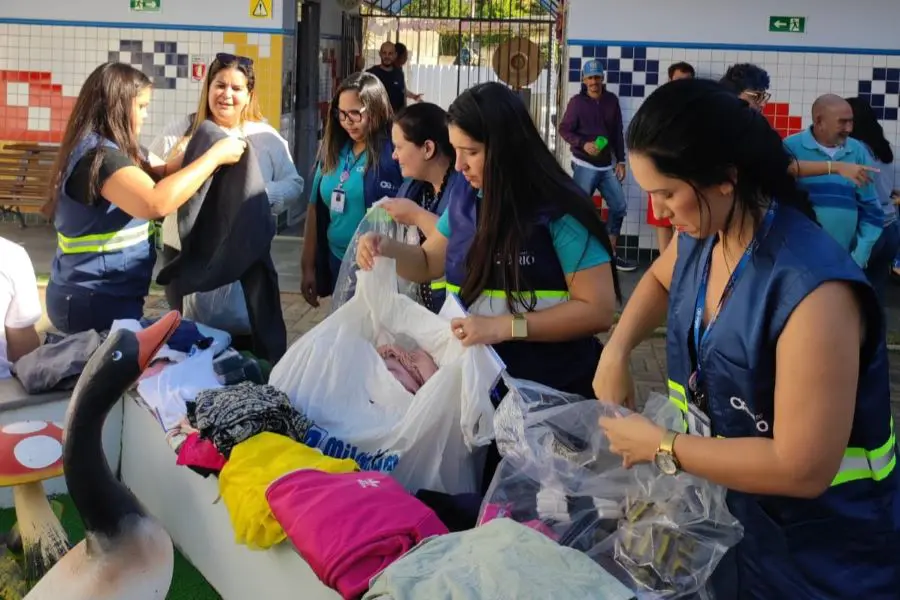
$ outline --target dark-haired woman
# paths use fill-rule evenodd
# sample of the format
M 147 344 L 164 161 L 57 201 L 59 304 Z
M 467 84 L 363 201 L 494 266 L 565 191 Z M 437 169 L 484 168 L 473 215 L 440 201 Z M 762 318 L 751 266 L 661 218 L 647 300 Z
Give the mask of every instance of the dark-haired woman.
M 456 155 L 449 138 L 446 112 L 439 106 L 429 103 L 418 103 L 400 110 L 395 117 L 392 132 L 394 154 L 405 180 L 398 194 L 398 198 L 385 201 L 382 205 L 397 222 L 407 225 L 414 225 L 419 229 L 422 242 L 435 235 L 438 218 L 445 210 L 453 189 L 460 186 L 471 194 L 477 194 L 466 182 L 463 176 L 454 169 Z M 441 278 L 433 282 L 420 284 L 420 294 L 423 304 L 434 312 L 438 312 L 444 303 L 446 282 Z
M 646 100 L 632 120 L 627 137 L 631 170 L 640 185 L 651 194 L 657 212 L 670 218 L 681 234 L 639 282 L 599 362 L 594 388 L 599 399 L 623 403 L 632 399 L 633 387 L 628 371 L 628 355 L 657 326 L 666 321 L 669 399 L 684 413 L 684 427 L 669 432 L 639 415 L 601 420 L 613 450 L 622 455 L 625 466 L 652 461 L 667 476 L 684 471 L 726 487 L 728 508 L 744 527 L 744 537 L 712 575 L 717 598 L 740 599 L 896 598 L 900 587 L 900 502 L 884 328 L 876 295 L 848 253 L 815 222 L 810 202 L 787 171 L 790 160 L 781 140 L 762 115 L 711 81 L 683 80 L 664 85 Z
M 182 170 L 180 155 L 167 165 L 154 156 L 148 157 L 138 144 L 138 136 L 150 102 L 151 82 L 141 71 L 122 63 L 105 63 L 93 71 L 85 81 L 68 122 L 51 182 L 51 200 L 45 208 L 45 215 L 53 215 L 58 241 L 46 295 L 48 317 L 55 327 L 65 333 L 108 329 L 115 319 L 141 319 L 156 257 L 150 221 L 171 213 L 190 198 L 219 166 L 238 162 L 246 147 L 245 141 L 234 139 L 221 140 L 199 159 Z
M 872 250 L 865 271 L 868 278 L 883 303 L 885 290 L 890 274 L 891 266 L 900 249 L 900 225 L 896 207 L 893 200 L 895 179 L 893 166 L 894 154 L 874 111 L 866 101 L 858 97 L 847 98 L 853 112 L 853 127 L 850 136 L 862 142 L 872 156 L 877 171 L 874 175 L 875 186 L 884 214 L 884 223 L 882 233 Z
M 511 376 L 532 380 L 564 391 L 590 396 L 593 365 L 602 350 L 595 334 L 605 331 L 612 325 L 618 289 L 608 234 L 589 200 L 562 169 L 540 137 L 525 106 L 513 92 L 499 83 L 484 83 L 465 91 L 449 106 L 449 137 L 456 154 L 456 169 L 478 193 L 473 194 L 467 185 L 454 186 L 434 234 L 421 246 L 404 245 L 369 233 L 359 243 L 358 263 L 369 270 L 378 254 L 396 259 L 398 273 L 406 279 L 424 283 L 446 275 L 448 291 L 458 294 L 471 316 L 452 320 L 451 327 L 464 345 L 493 344 Z
M 306 218 L 302 259 L 302 295 L 311 306 L 318 306 L 318 298 L 331 296 L 334 291 L 342 260 L 359 224 L 370 207 L 383 197 L 395 197 L 402 181 L 402 175 L 394 159 L 390 135 L 392 109 L 385 89 L 377 77 L 369 73 L 356 73 L 343 81 L 336 91 L 330 105 L 317 168 L 310 194 L 310 206 Z

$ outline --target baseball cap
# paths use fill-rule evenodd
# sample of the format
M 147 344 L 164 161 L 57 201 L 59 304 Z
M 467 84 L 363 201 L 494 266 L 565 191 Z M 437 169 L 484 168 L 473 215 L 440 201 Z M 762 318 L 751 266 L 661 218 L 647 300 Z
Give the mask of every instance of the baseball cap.
M 582 77 L 599 76 L 604 76 L 604 68 L 600 60 L 596 59 L 592 59 L 585 62 L 582 67 Z

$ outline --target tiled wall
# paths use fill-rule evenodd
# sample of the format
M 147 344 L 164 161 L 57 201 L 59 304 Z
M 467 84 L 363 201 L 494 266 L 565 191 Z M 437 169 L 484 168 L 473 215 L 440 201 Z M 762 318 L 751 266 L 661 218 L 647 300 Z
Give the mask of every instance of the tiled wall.
M 210 62 L 218 51 L 253 57 L 257 74 L 257 89 L 263 114 L 275 128 L 284 127 L 282 93 L 284 70 L 292 68 L 292 61 L 283 59 L 293 53 L 293 37 L 273 34 L 110 27 L 6 24 L 0 22 L 0 143 L 12 141 L 59 142 L 82 82 L 97 65 L 110 60 L 125 62 L 140 68 L 154 80 L 154 89 L 149 118 L 142 133 L 142 141 L 147 144 L 172 120 L 196 111 L 202 83 L 191 78 L 194 61 Z
M 674 62 L 686 61 L 692 64 L 700 77 L 719 78 L 732 63 L 751 62 L 767 70 L 770 76 L 772 98 L 765 112 L 775 128 L 783 135 L 789 135 L 811 125 L 811 106 L 816 97 L 825 93 L 835 93 L 844 97 L 863 96 L 872 104 L 880 118 L 888 140 L 896 146 L 900 143 L 900 52 L 895 55 L 852 54 L 836 52 L 797 52 L 774 49 L 769 51 L 730 49 L 679 48 L 646 46 L 608 46 L 601 42 L 572 44 L 568 45 L 568 95 L 574 95 L 580 91 L 580 71 L 583 60 L 597 57 L 605 64 L 608 89 L 619 96 L 626 126 L 645 98 L 667 80 L 667 67 Z M 656 243 L 654 229 L 646 224 L 647 198 L 629 175 L 625 184 L 629 207 L 623 233 L 631 237 L 631 245 L 636 238 L 641 248 L 654 248 Z

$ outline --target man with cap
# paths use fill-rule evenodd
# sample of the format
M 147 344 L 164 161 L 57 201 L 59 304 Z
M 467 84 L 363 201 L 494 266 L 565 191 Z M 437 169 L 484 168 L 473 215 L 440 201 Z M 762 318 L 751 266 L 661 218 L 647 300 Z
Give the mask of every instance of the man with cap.
M 614 251 L 627 211 L 627 203 L 621 183 L 625 176 L 625 149 L 622 113 L 616 96 L 604 88 L 604 67 L 599 59 L 591 59 L 584 62 L 582 69 L 583 86 L 580 93 L 571 98 L 559 127 L 560 136 L 571 146 L 573 177 L 576 183 L 590 196 L 598 189 L 607 205 L 609 214 L 607 226 Z M 622 271 L 634 271 L 637 265 L 616 255 L 616 267 Z

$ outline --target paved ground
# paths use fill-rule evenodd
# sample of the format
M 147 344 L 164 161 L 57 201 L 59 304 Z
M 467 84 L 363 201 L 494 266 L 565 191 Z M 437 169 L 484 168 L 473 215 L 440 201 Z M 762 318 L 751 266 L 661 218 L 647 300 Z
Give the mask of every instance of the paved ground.
M 300 285 L 300 239 L 279 237 L 274 242 L 272 252 L 279 274 L 282 292 L 282 305 L 290 344 L 317 324 L 328 315 L 328 302 L 317 309 L 310 308 L 299 293 Z M 638 398 L 645 399 L 652 390 L 664 394 L 666 390 L 664 339 L 654 338 L 641 345 L 632 356 L 632 371 L 638 390 Z M 54 233 L 50 227 L 32 226 L 22 230 L 12 223 L 0 223 L 0 236 L 22 243 L 27 248 L 37 273 L 48 273 L 54 249 Z M 900 286 L 892 285 L 888 299 L 889 330 L 895 341 L 900 340 Z M 892 353 L 891 386 L 896 413 L 900 419 L 900 353 Z M 168 309 L 165 300 L 159 292 L 153 292 L 148 300 L 147 307 L 148 314 L 160 314 Z M 640 273 L 623 274 L 620 279 L 626 299 L 639 279 Z M 41 325 L 42 329 L 50 326 L 45 320 Z

